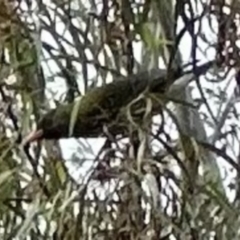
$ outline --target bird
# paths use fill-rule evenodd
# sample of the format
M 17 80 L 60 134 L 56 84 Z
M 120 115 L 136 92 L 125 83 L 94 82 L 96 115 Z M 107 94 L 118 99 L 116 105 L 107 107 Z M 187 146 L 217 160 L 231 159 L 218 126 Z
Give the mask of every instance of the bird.
M 81 99 L 71 103 L 61 105 L 45 114 L 37 123 L 37 129 L 31 132 L 23 139 L 22 144 L 24 145 L 44 139 L 49 140 L 58 140 L 72 137 L 77 138 L 94 138 L 104 135 L 104 127 L 106 127 L 110 134 L 116 135 L 123 134 L 126 130 L 126 114 L 124 114 L 124 110 L 133 100 L 138 98 L 142 93 L 147 92 L 153 94 L 164 94 L 167 90 L 169 83 L 184 75 L 184 73 L 178 70 L 169 73 L 166 69 L 151 69 L 151 70 L 142 72 L 128 76 L 112 82 L 103 86 L 94 88 L 88 91 Z M 195 74 L 200 75 L 208 69 L 212 65 L 209 62 L 197 68 Z M 153 115 L 159 113 L 159 104 L 155 104 L 154 108 Z M 140 105 L 136 103 L 135 111 L 138 106 L 143 106 L 143 102 L 140 101 Z M 73 117 L 74 111 L 76 116 Z M 169 81 L 169 76 L 172 78 Z M 142 118 L 143 114 L 139 117 Z

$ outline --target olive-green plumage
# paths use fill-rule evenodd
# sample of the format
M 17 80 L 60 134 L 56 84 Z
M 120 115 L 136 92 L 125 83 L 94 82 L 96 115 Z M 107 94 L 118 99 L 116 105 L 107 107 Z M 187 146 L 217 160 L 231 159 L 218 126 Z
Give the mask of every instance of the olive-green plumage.
M 122 110 L 142 93 L 146 91 L 150 93 L 165 93 L 169 85 L 184 74 L 179 72 L 168 73 L 164 70 L 154 69 L 153 70 L 133 75 L 123 79 L 115 81 L 109 84 L 93 89 L 88 92 L 77 102 L 59 106 L 55 109 L 48 112 L 38 123 L 37 130 L 25 138 L 24 143 L 28 143 L 35 140 L 44 139 L 56 139 L 72 137 L 85 137 L 98 137 L 102 135 L 104 126 L 107 127 L 108 131 L 113 135 L 122 134 L 126 128 L 126 114 L 124 115 Z M 210 62 L 194 69 L 195 76 L 199 76 L 207 71 L 212 66 L 213 62 Z M 158 111 L 159 104 L 154 105 L 154 109 Z M 75 118 L 74 113 L 77 113 Z M 71 124 L 73 128 L 71 129 Z
M 103 133 L 103 126 L 106 125 L 111 133 L 116 134 L 121 133 L 123 130 L 119 124 L 114 124 L 120 110 L 136 98 L 144 91 L 163 93 L 166 88 L 166 72 L 163 70 L 156 69 L 149 72 L 142 73 L 141 75 L 135 75 L 130 78 L 122 79 L 111 83 L 101 87 L 95 88 L 91 90 L 78 101 L 80 101 L 77 112 L 77 117 L 74 122 L 74 128 L 72 136 L 77 137 L 96 137 Z M 39 121 L 38 128 L 46 129 L 45 130 L 44 138 L 50 139 L 53 138 L 69 137 L 69 128 L 71 116 L 73 111 L 74 105 L 79 103 L 72 103 L 70 104 L 62 105 L 53 110 L 48 113 Z

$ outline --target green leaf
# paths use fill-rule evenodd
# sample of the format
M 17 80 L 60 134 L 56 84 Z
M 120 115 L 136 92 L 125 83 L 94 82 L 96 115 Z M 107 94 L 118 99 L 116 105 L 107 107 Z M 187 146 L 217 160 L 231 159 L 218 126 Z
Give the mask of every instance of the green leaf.
M 10 179 L 10 178 L 15 171 L 13 170 L 7 170 L 9 171 L 2 172 L 0 175 L 0 186 Z
M 71 115 L 69 129 L 69 136 L 72 136 L 75 124 L 77 120 L 78 116 L 79 108 L 81 100 L 81 99 L 77 101 L 76 101 L 73 106 L 73 111 L 72 109 Z

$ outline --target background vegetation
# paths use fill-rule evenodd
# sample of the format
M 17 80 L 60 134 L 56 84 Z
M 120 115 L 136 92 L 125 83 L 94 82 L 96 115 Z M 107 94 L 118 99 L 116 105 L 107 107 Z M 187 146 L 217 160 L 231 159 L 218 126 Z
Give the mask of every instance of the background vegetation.
M 240 171 L 239 114 L 239 50 L 238 31 L 240 6 L 238 1 L 232 0 L 206 1 L 194 0 L 142 0 L 88 0 L 34 0 L 0 0 L 0 54 L 1 58 L 0 77 L 0 118 L 0 235 L 2 239 L 156 239 L 239 239 L 239 206 L 240 194 L 239 175 Z M 134 140 L 130 137 L 130 141 L 120 140 L 112 143 L 107 139 L 102 139 L 92 144 L 83 139 L 73 141 L 67 145 L 67 140 L 58 142 L 50 141 L 32 145 L 30 149 L 23 149 L 19 143 L 24 135 L 34 128 L 35 121 L 48 109 L 63 102 L 70 102 L 76 97 L 86 93 L 90 89 L 115 79 L 115 77 L 158 67 L 181 67 L 186 64 L 192 65 L 193 71 L 197 61 L 207 61 L 215 58 L 219 64 L 189 86 L 180 89 L 176 94 L 181 102 L 168 104 L 162 113 L 154 119 L 155 125 L 152 137 L 141 131 L 136 154 L 131 153 Z M 74 153 L 70 148 L 73 143 L 75 147 Z M 76 174 L 81 170 L 82 175 Z M 87 162 L 88 168 L 83 165 Z

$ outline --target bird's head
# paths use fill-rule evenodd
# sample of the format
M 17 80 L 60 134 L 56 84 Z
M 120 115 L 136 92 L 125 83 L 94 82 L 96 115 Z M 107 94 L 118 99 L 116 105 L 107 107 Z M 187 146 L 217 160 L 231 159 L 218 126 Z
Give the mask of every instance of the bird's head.
M 68 134 L 68 129 L 69 131 L 68 124 L 69 120 L 65 118 L 69 116 L 63 113 L 59 114 L 59 109 L 54 109 L 49 112 L 45 115 L 37 122 L 37 126 L 36 130 L 33 131 L 28 134 L 23 140 L 22 144 L 25 145 L 32 142 L 37 141 L 44 139 L 53 139 L 58 140 L 58 139 L 66 137 Z

